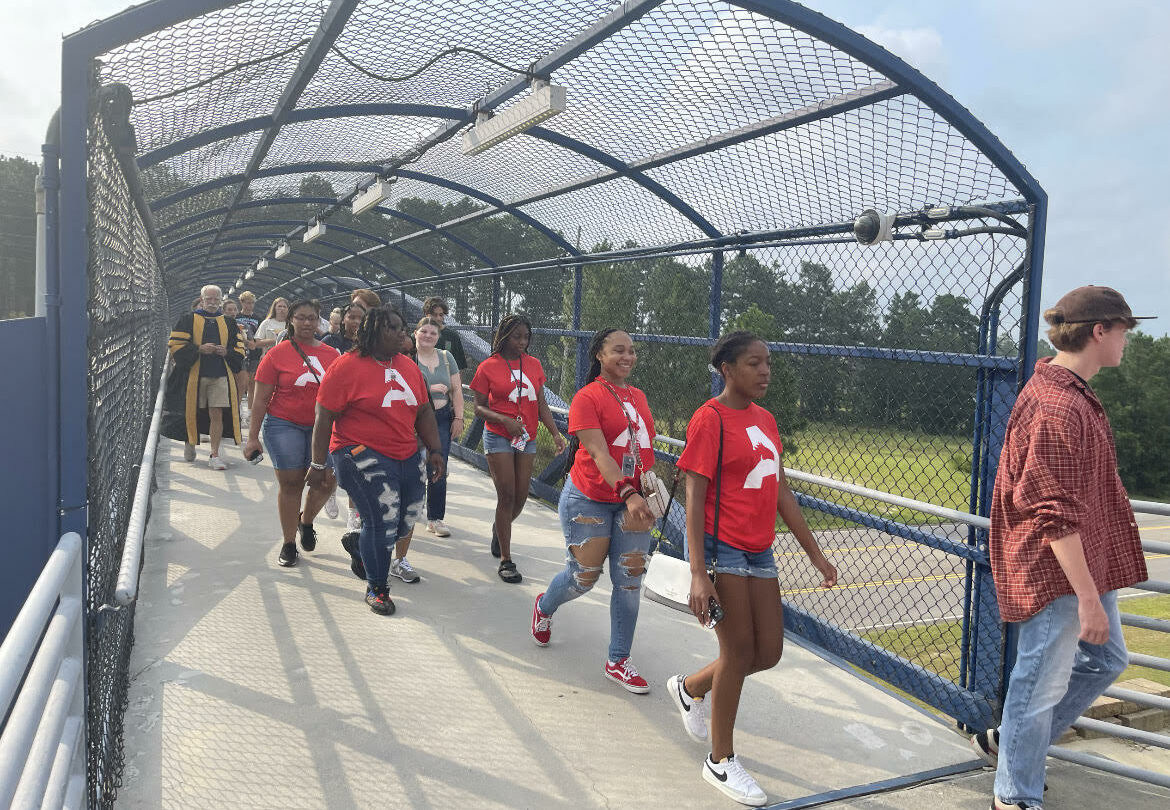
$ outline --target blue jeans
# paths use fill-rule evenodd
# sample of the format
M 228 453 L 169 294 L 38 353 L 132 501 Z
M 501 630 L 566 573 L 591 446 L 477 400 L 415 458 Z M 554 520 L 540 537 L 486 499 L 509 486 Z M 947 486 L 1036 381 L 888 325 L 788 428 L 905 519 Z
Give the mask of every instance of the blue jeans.
M 651 541 L 650 532 L 625 532 L 621 526 L 625 503 L 604 503 L 589 499 L 576 488 L 570 479 L 566 479 L 559 501 L 558 511 L 566 543 L 566 566 L 554 578 L 539 603 L 540 611 L 551 616 L 561 605 L 590 591 L 602 572 L 604 566 L 587 567 L 578 562 L 571 549 L 596 538 L 608 541 L 608 556 L 612 589 L 610 601 L 611 634 L 608 655 L 609 660 L 616 662 L 629 656 L 640 607 L 641 584 L 646 568 Z
M 1074 594 L 1059 597 L 1035 615 L 1019 624 L 1016 664 L 1011 674 L 1001 720 L 998 765 L 995 781 L 995 795 L 1003 803 L 1042 803 L 1045 777 L 1045 761 L 1047 749 L 1127 667 L 1128 657 L 1119 616 L 1116 590 L 1101 595 L 1101 601 L 1109 620 L 1110 638 L 1104 645 L 1091 645 L 1079 640 L 1078 600 Z
M 521 453 L 536 454 L 536 437 L 531 435 L 523 451 L 517 450 L 511 445 L 511 439 L 491 432 L 485 429 L 483 433 L 484 454 L 507 453 L 516 454 Z
M 709 569 L 714 565 L 715 573 L 769 579 L 778 577 L 778 570 L 775 555 L 772 548 L 757 552 L 746 551 L 730 545 L 710 534 L 704 534 L 705 560 Z
M 444 475 L 437 481 L 432 483 L 428 480 L 426 484 L 426 509 L 428 521 L 441 520 L 445 517 L 445 512 L 447 489 L 447 472 L 444 468 Z M 435 411 L 442 454 L 445 462 L 448 460 L 451 442 L 451 430 L 453 415 L 453 408 L 449 401 L 448 404 Z
M 425 493 L 423 456 L 414 453 L 406 459 L 393 459 L 368 448 L 363 448 L 355 454 L 351 451 L 360 446 L 347 446 L 334 451 L 331 456 L 339 483 L 352 500 L 362 520 L 359 547 L 370 587 L 385 587 L 389 571 L 392 545 L 409 534 L 420 514 Z
M 274 469 L 296 469 L 307 470 L 311 459 L 311 438 L 313 425 L 305 426 L 266 413 L 262 426 L 262 437 L 270 460 Z

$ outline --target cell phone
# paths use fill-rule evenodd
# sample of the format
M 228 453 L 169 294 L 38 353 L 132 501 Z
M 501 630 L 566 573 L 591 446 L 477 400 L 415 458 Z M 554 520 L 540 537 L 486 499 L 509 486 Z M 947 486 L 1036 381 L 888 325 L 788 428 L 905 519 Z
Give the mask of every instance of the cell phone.
M 708 629 L 713 629 L 724 617 L 724 613 L 719 603 L 714 596 L 709 597 L 708 608 L 708 620 L 705 626 Z
M 257 449 L 245 457 L 252 465 L 257 465 L 263 461 L 264 456 L 261 450 Z

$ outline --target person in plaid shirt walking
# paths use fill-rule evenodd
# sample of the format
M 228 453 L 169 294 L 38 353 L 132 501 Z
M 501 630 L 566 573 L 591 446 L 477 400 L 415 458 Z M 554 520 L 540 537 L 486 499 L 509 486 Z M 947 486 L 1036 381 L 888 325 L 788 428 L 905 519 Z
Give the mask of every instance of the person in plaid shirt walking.
M 1120 365 L 1129 330 L 1139 323 L 1119 292 L 1104 286 L 1084 286 L 1071 291 L 1044 313 L 1057 356 L 1040 360 L 1011 411 L 993 493 L 989 550 L 1001 619 L 1018 624 L 1017 656 L 1006 694 L 999 728 L 977 733 L 971 740 L 978 754 L 997 767 L 992 810 L 1042 808 L 1046 751 L 1127 666 L 1128 658 L 1117 606 L 1117 590 L 1148 578 L 1137 525 L 1118 471 L 1113 437 L 1104 409 L 1088 381 L 1102 368 Z

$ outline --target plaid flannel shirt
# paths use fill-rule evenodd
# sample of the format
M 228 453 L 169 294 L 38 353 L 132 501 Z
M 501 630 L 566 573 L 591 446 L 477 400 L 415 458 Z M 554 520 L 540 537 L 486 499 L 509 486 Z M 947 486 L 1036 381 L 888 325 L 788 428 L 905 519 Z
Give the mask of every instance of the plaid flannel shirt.
M 1016 623 L 1032 616 L 1058 597 L 1074 592 L 1050 547 L 1051 542 L 1079 532 L 1088 568 L 1100 594 L 1148 579 L 1136 521 L 1118 473 L 1113 437 L 1104 409 L 1092 389 L 1066 368 L 1052 365 L 1047 357 L 1037 363 L 1034 374 L 1022 390 L 1010 415 L 994 488 L 990 516 L 990 558 L 1002 620 Z

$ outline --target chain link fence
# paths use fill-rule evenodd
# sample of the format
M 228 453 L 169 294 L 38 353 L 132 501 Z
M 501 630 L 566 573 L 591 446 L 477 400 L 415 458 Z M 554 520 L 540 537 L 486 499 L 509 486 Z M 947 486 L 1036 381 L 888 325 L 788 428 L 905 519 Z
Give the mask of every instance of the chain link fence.
M 120 124 L 98 111 L 91 119 L 88 157 L 89 247 L 89 325 L 88 526 L 85 575 L 87 737 L 88 743 L 87 783 L 90 807 L 112 807 L 120 784 L 124 761 L 123 726 L 136 606 L 114 608 L 114 595 L 137 478 L 163 362 L 168 315 L 166 293 L 147 225 L 140 215 L 111 134 Z

